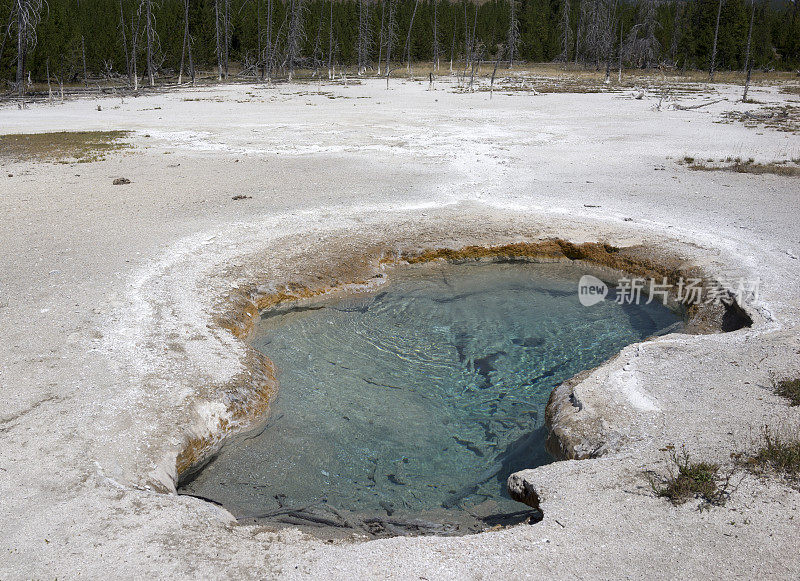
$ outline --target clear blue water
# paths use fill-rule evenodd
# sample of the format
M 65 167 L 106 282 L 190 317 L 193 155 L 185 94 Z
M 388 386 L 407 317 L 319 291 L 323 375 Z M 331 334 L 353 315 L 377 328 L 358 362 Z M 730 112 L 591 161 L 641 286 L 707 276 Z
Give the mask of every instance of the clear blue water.
M 257 518 L 278 523 L 350 527 L 390 534 L 409 531 L 408 522 L 445 523 L 445 528 L 410 532 L 464 532 L 480 529 L 527 508 L 509 499 L 504 484 L 510 472 L 551 462 L 544 448 L 543 412 L 552 389 L 579 371 L 596 366 L 628 344 L 639 341 L 680 321 L 674 313 L 659 305 L 622 306 L 608 300 L 592 307 L 582 307 L 577 298 L 577 281 L 587 270 L 566 264 L 425 265 L 393 271 L 389 283 L 375 293 L 312 303 L 298 308 L 265 312 L 254 345 L 278 365 L 281 389 L 264 428 L 232 439 L 182 492 L 216 500 L 242 519 Z

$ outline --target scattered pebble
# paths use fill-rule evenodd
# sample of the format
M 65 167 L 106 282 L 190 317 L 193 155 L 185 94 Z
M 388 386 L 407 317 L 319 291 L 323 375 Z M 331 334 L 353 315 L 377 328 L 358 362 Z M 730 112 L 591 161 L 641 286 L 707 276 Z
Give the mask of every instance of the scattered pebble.
M 123 177 L 119 178 L 117 178 L 113 180 L 113 185 L 122 185 L 129 184 L 132 182 L 128 179 Z
M 242 195 L 237 195 L 232 197 L 233 200 L 239 200 L 248 199 L 252 199 L 252 196 Z

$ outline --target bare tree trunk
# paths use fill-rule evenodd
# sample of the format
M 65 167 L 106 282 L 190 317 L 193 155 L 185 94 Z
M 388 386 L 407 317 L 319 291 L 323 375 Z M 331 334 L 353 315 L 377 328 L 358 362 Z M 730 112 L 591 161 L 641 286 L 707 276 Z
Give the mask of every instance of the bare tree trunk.
M 467 4 L 464 0 L 464 18 L 465 38 L 465 42 L 464 46 L 465 53 L 464 74 L 466 74 L 466 71 L 469 65 L 469 59 L 471 55 L 471 49 L 468 19 Z
M 385 70 L 386 80 L 386 87 L 389 88 L 389 83 L 391 55 L 391 51 L 393 42 L 395 27 L 395 13 L 396 9 L 395 0 L 387 0 L 388 4 L 386 39 L 387 39 Z
M 188 17 L 188 10 L 189 6 L 188 4 L 188 0 L 184 0 L 184 35 L 183 40 L 181 57 L 179 69 L 178 84 L 182 84 L 182 75 L 183 77 L 185 59 L 186 51 L 189 38 Z
M 120 26 L 123 46 L 126 64 L 126 72 L 128 77 L 129 85 L 132 85 L 131 64 L 129 56 L 127 40 L 126 35 L 126 27 L 124 17 L 123 4 L 122 0 L 119 0 L 120 16 Z
M 267 22 L 265 56 L 266 75 L 268 80 L 272 78 L 272 64 L 274 59 L 272 41 L 272 29 L 273 7 L 272 0 L 268 0 L 267 9 Z
M 16 87 L 20 96 L 24 95 L 24 74 L 26 50 L 26 19 L 24 16 L 24 9 L 23 0 L 16 0 L 17 6 L 17 56 Z
M 379 35 L 379 46 L 378 71 L 379 76 L 382 64 L 383 49 L 385 38 L 384 25 L 385 27 L 385 10 L 386 0 L 381 0 L 381 17 Z
M 509 62 L 509 68 L 513 68 L 514 60 L 519 42 L 519 38 L 520 34 L 519 29 L 519 21 L 517 15 L 517 0 L 509 0 L 510 10 L 509 27 L 507 37 L 507 50 Z
M 302 39 L 303 38 L 302 5 L 302 0 L 291 0 L 289 7 L 290 12 L 287 16 L 289 20 L 289 28 L 287 34 L 287 63 L 289 70 L 289 80 L 291 80 L 294 72 L 294 67 L 299 59 Z
M 409 26 L 406 43 L 407 55 L 407 70 L 410 75 L 411 73 L 411 35 L 413 27 L 414 20 L 418 6 L 418 0 L 415 0 L 414 8 L 412 14 L 410 21 Z
M 454 69 L 453 70 L 454 61 L 454 57 L 456 46 L 457 17 L 455 11 L 453 11 L 454 18 L 452 30 L 453 28 L 450 56 L 450 73 L 452 76 Z
M 369 64 L 370 35 L 369 4 L 368 0 L 359 0 L 359 19 L 358 42 L 358 74 L 360 75 L 365 72 Z
M 328 73 L 329 79 L 335 79 L 334 63 L 333 59 L 334 43 L 333 20 L 333 0 L 330 0 L 330 8 L 329 31 L 329 40 L 328 63 Z
M 483 55 L 473 54 L 471 58 L 471 75 L 469 84 L 468 89 L 469 91 L 473 91 L 473 87 L 476 69 L 479 69 L 480 63 L 482 56 Z M 474 52 L 477 53 L 477 50 Z M 473 39 L 474 42 L 474 36 Z
M 615 0 L 610 18 L 611 22 L 609 23 L 610 29 L 607 35 L 607 48 L 606 61 L 605 84 L 609 84 L 610 82 L 611 63 L 613 55 L 613 46 L 616 34 L 615 35 L 616 30 L 617 18 L 616 14 L 617 10 L 618 0 Z
M 230 0 L 225 0 L 224 13 L 224 72 L 226 81 L 229 77 L 229 57 L 230 35 Z
M 215 18 L 215 29 L 216 51 L 218 67 L 218 80 L 221 81 L 223 76 L 223 72 L 222 49 L 220 39 L 219 4 L 220 0 L 214 0 Z
M 135 92 L 138 91 L 138 74 L 137 51 L 139 31 L 139 27 L 141 16 L 141 11 L 137 9 L 137 24 L 135 28 L 133 25 L 133 19 L 131 24 L 132 32 L 132 47 L 131 62 L 133 77 L 133 88 Z
M 36 30 L 39 20 L 44 0 L 14 0 L 11 7 L 9 24 L 5 34 L 7 35 L 10 31 L 12 23 L 16 23 L 17 31 L 17 45 L 16 88 L 20 96 L 24 95 L 25 87 L 25 72 L 28 52 L 34 48 L 36 43 Z M 4 36 L 3 46 L 6 41 Z
M 433 49 L 432 53 L 433 59 L 433 65 L 432 67 L 434 71 L 438 72 L 439 68 L 440 54 L 439 55 L 440 49 L 438 37 L 438 6 L 439 0 L 433 0 L 433 6 L 434 10 L 433 15 Z
M 742 100 L 743 102 L 747 102 L 747 96 L 749 89 L 751 78 L 752 67 L 751 50 L 751 44 L 754 21 L 755 9 L 755 0 L 751 0 L 751 20 L 750 18 L 746 50 L 746 61 L 745 63 L 746 77 Z
M 561 46 L 562 52 L 560 56 L 564 63 L 569 62 L 569 54 L 571 46 L 571 34 L 570 11 L 570 4 L 569 0 L 563 0 L 561 16 L 562 37 Z
M 722 6 L 724 0 L 719 0 L 713 43 L 712 50 L 709 74 L 710 81 L 713 82 L 715 74 L 716 58 L 718 37 L 720 20 Z
M 498 66 L 502 56 L 503 50 L 502 45 L 498 47 L 498 51 L 493 71 L 490 84 L 490 101 L 493 96 L 493 86 Z
M 261 13 L 261 0 L 255 0 L 257 9 L 257 49 L 255 65 L 256 68 L 255 73 L 255 77 L 263 81 L 264 77 L 263 58 L 262 40 L 263 36 Z
M 186 0 L 186 24 L 187 32 L 187 49 L 189 65 L 189 72 L 192 84 L 194 86 L 196 82 L 196 72 L 195 70 L 192 52 L 192 38 L 188 30 L 188 16 L 189 0 Z
M 154 80 L 153 45 L 154 39 L 154 33 L 152 11 L 152 0 L 145 0 L 146 6 L 146 37 L 147 41 L 146 56 L 146 63 L 149 83 L 152 88 L 155 85 Z

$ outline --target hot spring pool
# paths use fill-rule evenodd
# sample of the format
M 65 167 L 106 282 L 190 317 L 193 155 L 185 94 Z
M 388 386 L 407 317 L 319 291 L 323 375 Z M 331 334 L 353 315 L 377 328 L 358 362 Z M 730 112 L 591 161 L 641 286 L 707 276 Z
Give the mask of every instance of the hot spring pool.
M 530 511 L 507 496 L 505 482 L 510 473 L 551 461 L 544 449 L 544 410 L 552 389 L 579 371 L 596 366 L 626 346 L 679 323 L 679 316 L 659 304 L 619 305 L 611 299 L 587 308 L 578 303 L 577 281 L 587 268 L 566 264 L 503 263 L 455 265 L 436 263 L 395 270 L 386 285 L 375 293 L 319 301 L 296 308 L 264 312 L 254 345 L 273 360 L 279 369 L 280 391 L 264 429 L 232 437 L 209 464 L 182 486 L 180 491 L 219 502 L 239 518 L 387 534 L 422 532 L 455 533 L 472 531 L 525 516 Z

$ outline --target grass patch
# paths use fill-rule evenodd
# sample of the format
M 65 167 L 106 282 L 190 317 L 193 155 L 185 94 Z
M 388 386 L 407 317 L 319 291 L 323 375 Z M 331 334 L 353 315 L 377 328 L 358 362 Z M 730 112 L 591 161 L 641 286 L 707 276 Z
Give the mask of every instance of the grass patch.
M 683 161 L 691 171 L 728 171 L 738 173 L 754 174 L 758 175 L 769 174 L 790 177 L 800 177 L 800 159 L 796 159 L 764 163 L 756 163 L 753 159 L 743 160 L 739 158 L 734 159 L 728 158 L 717 161 L 710 159 L 705 161 L 701 160 L 696 160 L 690 157 L 685 157 Z
M 796 485 L 800 484 L 800 437 L 797 430 L 787 430 L 779 431 L 765 426 L 762 433 L 762 441 L 759 448 L 749 457 L 745 459 L 744 465 L 752 471 L 758 474 L 772 473 L 782 476 Z
M 792 379 L 779 380 L 774 382 L 774 390 L 776 394 L 789 400 L 791 406 L 796 406 L 800 405 L 800 378 Z
M 761 107 L 758 111 L 727 111 L 722 114 L 723 118 L 721 122 L 727 123 L 737 121 L 743 123 L 746 127 L 755 128 L 761 127 L 773 129 L 780 131 L 793 133 L 800 131 L 800 107 L 789 104 L 783 104 L 785 105 Z
M 20 161 L 48 161 L 64 163 L 84 163 L 103 160 L 108 153 L 128 147 L 129 144 L 119 141 L 128 135 L 129 131 L 82 131 L 80 132 L 65 132 L 22 134 L 12 134 L 0 135 L 0 157 Z
M 687 451 L 683 448 L 678 453 L 672 446 L 668 446 L 670 453 L 670 464 L 669 473 L 666 477 L 653 474 L 649 475 L 651 488 L 656 496 L 668 499 L 674 505 L 681 505 L 692 499 L 698 499 L 702 501 L 700 509 L 705 508 L 724 505 L 729 495 L 730 480 L 732 472 L 723 476 L 719 464 L 703 461 L 693 461 Z

